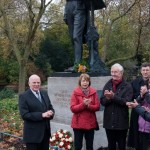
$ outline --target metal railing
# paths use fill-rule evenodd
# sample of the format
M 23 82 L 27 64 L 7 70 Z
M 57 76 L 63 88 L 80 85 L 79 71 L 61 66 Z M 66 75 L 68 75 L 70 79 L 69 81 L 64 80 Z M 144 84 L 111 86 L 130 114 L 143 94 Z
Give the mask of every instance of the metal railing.
M 18 136 L 14 135 L 4 132 L 0 132 L 0 141 L 2 141 L 10 145 L 10 147 L 15 147 L 15 149 L 20 150 L 24 150 L 25 149 L 25 145 L 23 143 L 23 138 Z M 15 138 L 17 139 L 12 141 L 6 140 L 9 138 L 5 138 L 8 137 Z

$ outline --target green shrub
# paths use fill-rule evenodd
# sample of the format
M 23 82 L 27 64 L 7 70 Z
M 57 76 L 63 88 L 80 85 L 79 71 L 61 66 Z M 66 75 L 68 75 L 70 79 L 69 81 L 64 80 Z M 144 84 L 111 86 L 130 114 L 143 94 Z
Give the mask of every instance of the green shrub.
M 15 91 L 11 89 L 5 88 L 4 89 L 0 91 L 0 100 L 8 98 L 14 98 L 15 94 Z
M 15 97 L 14 99 L 4 99 L 0 101 L 0 105 L 2 105 L 0 107 L 1 111 L 5 111 L 10 112 L 18 111 L 18 101 Z
M 22 132 L 22 128 L 23 122 L 20 116 L 18 108 L 18 98 L 16 97 L 17 98 L 9 99 L 4 99 L 0 101 L 0 128 L 2 132 L 5 132 L 19 136 L 21 136 Z

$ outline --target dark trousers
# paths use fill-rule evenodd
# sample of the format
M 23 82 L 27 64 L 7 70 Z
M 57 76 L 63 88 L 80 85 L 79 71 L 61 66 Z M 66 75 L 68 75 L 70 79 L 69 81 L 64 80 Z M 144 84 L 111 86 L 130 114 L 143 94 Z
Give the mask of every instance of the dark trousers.
M 128 134 L 127 142 L 127 146 L 129 147 L 136 148 L 134 149 L 139 150 L 140 145 L 139 144 L 139 136 L 138 127 L 139 129 L 138 120 L 139 116 L 137 112 L 133 109 L 132 109 L 131 113 L 130 122 L 130 126 Z
M 67 1 L 65 8 L 65 19 L 68 26 L 69 31 L 72 43 L 73 43 L 74 49 L 74 53 L 75 59 L 74 63 L 77 63 L 81 61 L 82 59 L 83 47 L 82 49 L 83 41 L 83 37 L 84 29 L 86 24 L 86 20 L 87 14 L 84 3 L 81 1 Z
M 118 149 L 121 150 L 126 150 L 126 142 L 127 130 L 114 130 L 106 129 L 106 133 L 108 141 L 108 146 L 109 150 L 116 150 L 116 144 L 118 144 Z
M 150 133 L 139 132 L 139 142 L 140 140 L 139 146 L 140 144 L 140 149 L 138 150 L 149 150 L 150 146 Z
M 42 141 L 40 142 L 42 143 L 26 143 L 26 150 L 49 150 L 49 143 L 50 133 L 49 135 L 50 131 L 49 130 L 45 130 L 44 136 Z
M 82 148 L 83 141 L 83 137 L 85 137 L 86 145 L 86 150 L 93 150 L 93 146 L 94 134 L 94 129 L 89 130 L 77 129 L 73 129 L 74 133 L 74 150 L 81 150 Z

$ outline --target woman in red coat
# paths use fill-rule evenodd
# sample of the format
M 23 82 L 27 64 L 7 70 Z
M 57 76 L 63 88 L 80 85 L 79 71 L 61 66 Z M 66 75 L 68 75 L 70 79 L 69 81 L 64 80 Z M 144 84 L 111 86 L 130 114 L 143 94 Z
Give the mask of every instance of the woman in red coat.
M 95 89 L 90 86 L 91 82 L 90 80 L 90 76 L 87 74 L 81 74 L 79 78 L 79 86 L 75 88 L 72 94 L 71 99 L 70 108 L 73 114 L 71 125 L 72 129 L 73 127 L 74 135 L 74 150 L 81 150 L 82 148 L 83 136 L 85 137 L 86 145 L 86 150 L 93 150 L 94 131 L 94 130 L 97 126 L 97 121 L 95 112 L 99 110 L 100 108 L 100 103 L 98 99 L 98 95 Z

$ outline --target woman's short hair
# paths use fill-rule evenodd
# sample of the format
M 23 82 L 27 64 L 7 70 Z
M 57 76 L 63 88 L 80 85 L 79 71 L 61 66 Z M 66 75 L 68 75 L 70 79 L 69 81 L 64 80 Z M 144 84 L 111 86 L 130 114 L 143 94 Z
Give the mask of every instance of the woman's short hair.
M 117 67 L 120 71 L 120 73 L 121 71 L 123 75 L 124 70 L 123 66 L 118 63 L 115 63 L 115 64 L 111 66 L 111 70 L 113 67 Z
M 82 73 L 79 78 L 78 85 L 81 86 L 81 81 L 83 77 L 86 81 L 89 81 L 89 87 L 91 84 L 90 76 L 88 74 L 84 73 Z

